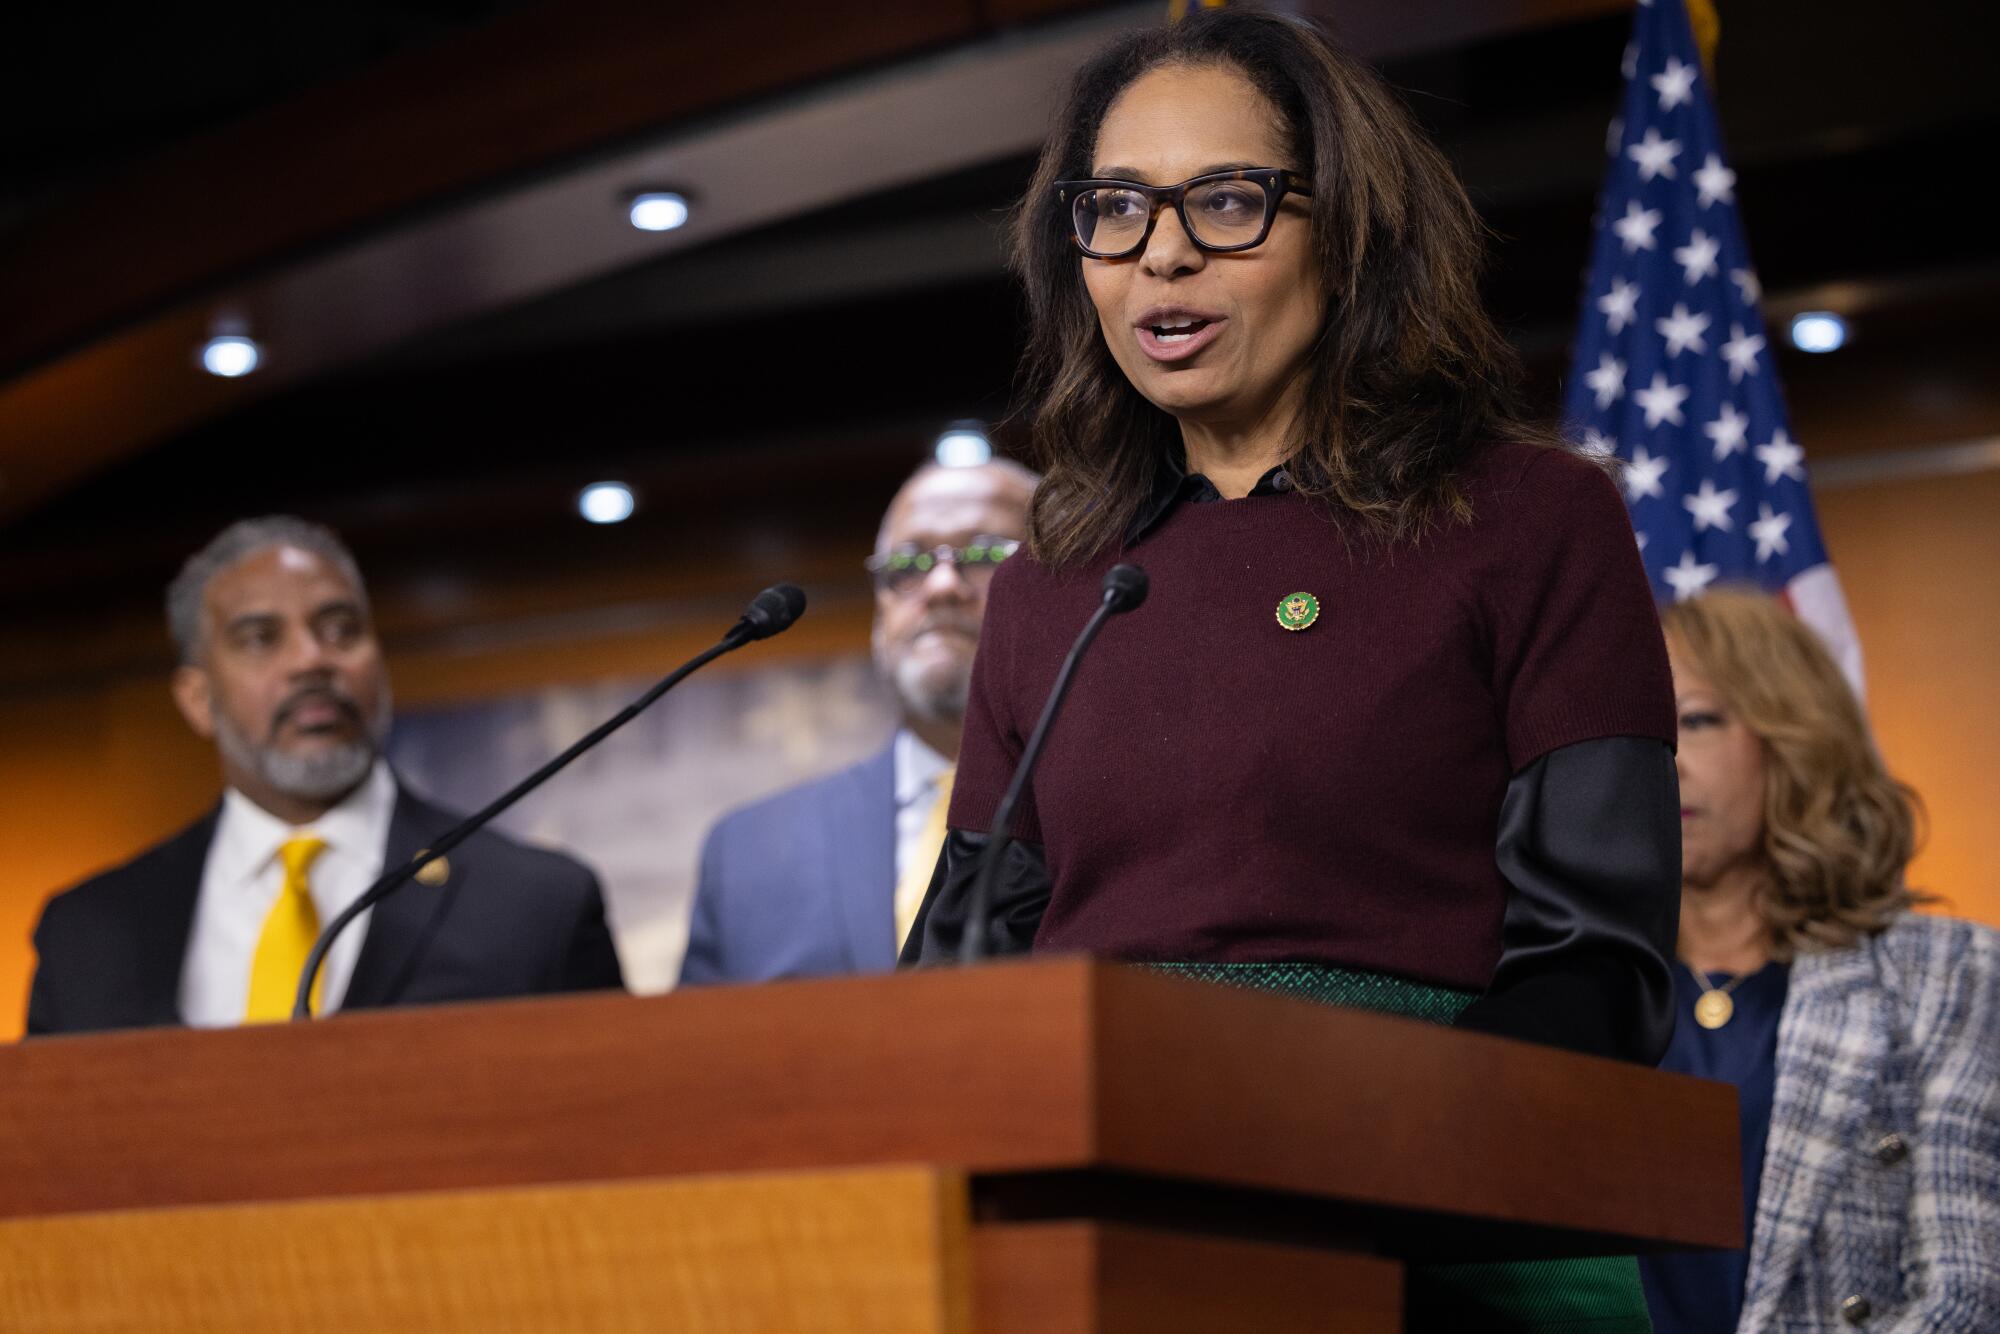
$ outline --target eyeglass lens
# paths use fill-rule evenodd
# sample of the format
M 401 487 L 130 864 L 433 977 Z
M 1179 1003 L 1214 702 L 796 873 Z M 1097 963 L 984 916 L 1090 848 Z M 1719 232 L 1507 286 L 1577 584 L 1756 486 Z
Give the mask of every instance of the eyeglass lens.
M 1221 248 L 1255 242 L 1264 226 L 1268 210 L 1267 187 L 1255 180 L 1230 179 L 1203 183 L 1186 191 L 1185 216 L 1197 242 Z M 1153 206 L 1147 195 L 1132 190 L 1100 187 L 1079 192 L 1074 198 L 1072 214 L 1077 237 L 1088 250 L 1106 255 L 1135 250 L 1144 238 Z
M 1016 550 L 1018 543 L 1010 540 L 975 541 L 965 547 L 945 547 L 927 550 L 908 547 L 898 548 L 887 553 L 881 564 L 874 572 L 877 582 L 889 591 L 902 592 L 914 587 L 928 576 L 942 562 L 950 562 L 960 576 L 968 581 L 983 582 L 991 577 L 992 572 Z

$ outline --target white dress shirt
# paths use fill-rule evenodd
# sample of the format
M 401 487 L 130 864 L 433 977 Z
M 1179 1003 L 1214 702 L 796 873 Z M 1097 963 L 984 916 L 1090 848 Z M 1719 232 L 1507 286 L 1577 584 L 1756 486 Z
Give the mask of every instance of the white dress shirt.
M 181 978 L 180 1004 L 183 1021 L 195 1027 L 224 1027 L 241 1023 L 247 1006 L 254 956 L 265 922 L 284 884 L 279 850 L 290 838 L 311 835 L 327 844 L 307 871 L 311 895 L 322 927 L 363 893 L 382 871 L 397 788 L 387 763 L 378 760 L 366 779 L 338 805 L 307 826 L 291 826 L 232 789 L 226 790 L 205 865 Z M 322 973 L 320 1012 L 328 1014 L 339 1007 L 366 936 L 372 908 L 346 929 L 328 953 Z
M 921 855 L 936 859 L 934 850 L 919 848 L 941 777 L 952 762 L 909 730 L 898 730 L 893 741 L 894 786 L 896 806 L 896 883 L 900 884 L 913 859 Z

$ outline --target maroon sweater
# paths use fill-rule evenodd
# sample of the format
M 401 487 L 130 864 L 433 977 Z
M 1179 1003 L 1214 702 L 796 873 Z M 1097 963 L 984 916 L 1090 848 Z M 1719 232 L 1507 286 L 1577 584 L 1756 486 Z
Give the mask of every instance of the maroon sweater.
M 1081 669 L 1018 813 L 1015 834 L 1043 845 L 1054 887 L 1035 947 L 1141 960 L 1318 962 L 1381 971 L 1478 991 L 1493 979 L 1507 888 L 1494 861 L 1501 798 L 1512 775 L 1551 749 L 1607 735 L 1674 739 L 1676 722 L 1662 636 L 1629 521 L 1614 484 L 1589 462 L 1547 448 L 1508 445 L 1485 449 L 1465 477 L 1474 521 L 1439 528 L 1418 544 L 1385 551 L 1295 492 L 1173 507 L 1161 524 L 1128 546 L 1060 575 L 1021 557 L 996 572 L 976 667 L 949 823 L 984 832 L 1072 639 L 1097 604 L 1102 572 L 1119 559 L 1142 565 L 1152 578 L 1145 605 L 1108 623 Z M 1300 632 L 1279 626 L 1279 600 L 1301 590 L 1319 599 L 1318 621 Z

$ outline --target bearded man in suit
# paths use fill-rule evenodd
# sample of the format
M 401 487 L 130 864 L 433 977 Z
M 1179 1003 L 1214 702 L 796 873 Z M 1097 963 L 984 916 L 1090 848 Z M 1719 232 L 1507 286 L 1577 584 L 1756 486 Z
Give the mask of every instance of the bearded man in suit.
M 180 656 L 170 692 L 190 728 L 217 748 L 225 789 L 218 806 L 180 834 L 50 900 L 34 933 L 38 964 L 30 996 L 30 1035 L 171 1024 L 213 1027 L 286 1018 L 305 955 L 321 926 L 353 902 L 385 869 L 411 860 L 460 818 L 405 790 L 380 753 L 390 720 L 390 682 L 353 555 L 329 529 L 285 515 L 235 523 L 189 560 L 167 593 L 168 622 Z M 316 993 L 315 1012 L 619 987 L 621 974 L 595 876 L 568 856 L 523 846 L 487 829 L 358 918 L 329 951 Z
M 860 764 L 738 810 L 718 823 L 705 841 L 681 983 L 700 984 L 891 970 L 929 883 L 945 835 L 944 819 L 990 576 L 1024 538 L 1036 475 L 1009 461 L 969 467 L 923 466 L 902 486 L 885 513 L 867 569 L 875 582 L 873 657 L 899 704 L 900 726 L 887 746 Z

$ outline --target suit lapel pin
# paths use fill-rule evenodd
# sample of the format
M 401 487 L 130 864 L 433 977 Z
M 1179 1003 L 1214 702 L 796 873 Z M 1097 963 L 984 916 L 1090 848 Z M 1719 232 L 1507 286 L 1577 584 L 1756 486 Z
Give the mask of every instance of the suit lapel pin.
M 414 877 L 417 882 L 428 887 L 442 886 L 450 876 L 449 858 L 441 856 L 423 865 L 417 870 Z M 420 859 L 429 854 L 427 848 L 416 853 L 416 859 Z
M 1304 631 L 1314 624 L 1320 612 L 1319 600 L 1310 592 L 1297 592 L 1283 597 L 1277 606 L 1276 617 L 1278 624 L 1287 631 Z

